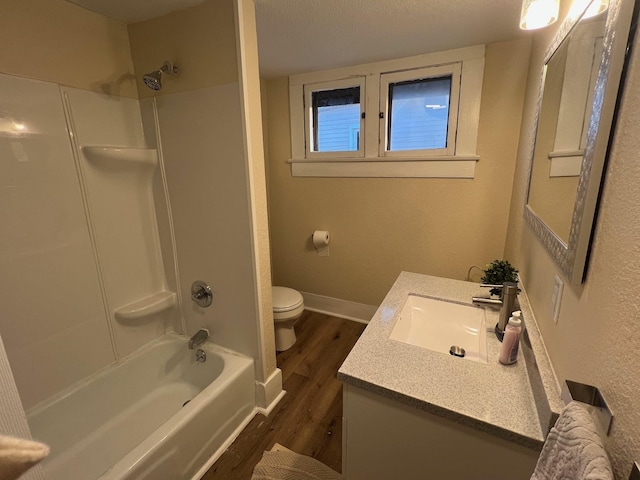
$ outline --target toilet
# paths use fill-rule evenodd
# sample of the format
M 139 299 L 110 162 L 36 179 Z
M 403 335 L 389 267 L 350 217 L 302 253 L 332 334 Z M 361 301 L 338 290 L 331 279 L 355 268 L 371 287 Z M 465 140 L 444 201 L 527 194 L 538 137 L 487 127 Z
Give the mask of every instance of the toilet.
M 302 315 L 304 308 L 303 296 L 297 291 L 288 287 L 272 286 L 273 312 L 275 331 L 275 339 L 276 351 L 280 352 L 288 349 L 292 347 L 296 341 L 296 337 L 294 329 L 295 321 Z

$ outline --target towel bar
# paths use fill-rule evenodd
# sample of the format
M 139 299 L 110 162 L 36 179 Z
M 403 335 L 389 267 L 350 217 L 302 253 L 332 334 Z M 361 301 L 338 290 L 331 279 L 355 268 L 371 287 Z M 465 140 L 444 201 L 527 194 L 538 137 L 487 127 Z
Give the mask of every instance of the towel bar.
M 637 462 L 634 462 L 629 478 L 629 480 L 640 480 L 640 467 Z
M 562 390 L 561 397 L 565 404 L 575 401 L 588 405 L 590 411 L 594 413 L 605 433 L 609 435 L 614 415 L 608 405 L 598 388 L 593 386 L 576 382 L 565 380 Z

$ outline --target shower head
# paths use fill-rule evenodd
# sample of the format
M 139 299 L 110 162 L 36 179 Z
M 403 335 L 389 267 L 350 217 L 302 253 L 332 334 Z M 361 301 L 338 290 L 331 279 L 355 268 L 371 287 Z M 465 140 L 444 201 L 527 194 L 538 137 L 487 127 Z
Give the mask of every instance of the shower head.
M 162 85 L 161 81 L 163 74 L 174 74 L 178 73 L 178 69 L 169 61 L 165 61 L 159 69 L 147 74 L 143 76 L 144 83 L 151 89 L 156 91 L 161 89 Z

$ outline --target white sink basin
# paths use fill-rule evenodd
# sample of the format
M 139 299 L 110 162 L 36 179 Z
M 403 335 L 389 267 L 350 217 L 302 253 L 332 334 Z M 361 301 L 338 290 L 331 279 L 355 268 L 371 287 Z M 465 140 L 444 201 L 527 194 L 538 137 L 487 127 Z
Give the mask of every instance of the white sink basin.
M 453 346 L 461 347 L 464 351 L 464 359 L 487 364 L 487 347 L 485 321 L 485 310 L 480 307 L 465 305 L 414 295 L 409 295 L 400 313 L 400 317 L 393 328 L 389 338 L 398 341 L 449 355 Z

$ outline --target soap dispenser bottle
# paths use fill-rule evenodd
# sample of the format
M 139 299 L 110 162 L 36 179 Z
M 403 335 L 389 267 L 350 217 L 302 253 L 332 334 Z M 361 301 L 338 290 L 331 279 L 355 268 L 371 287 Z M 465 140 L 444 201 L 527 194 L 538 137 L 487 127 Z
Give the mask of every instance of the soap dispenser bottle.
M 504 333 L 504 338 L 501 347 L 499 358 L 499 362 L 505 365 L 508 365 L 516 363 L 519 346 L 519 341 L 522 329 L 522 322 L 519 311 L 516 311 L 510 318 Z

